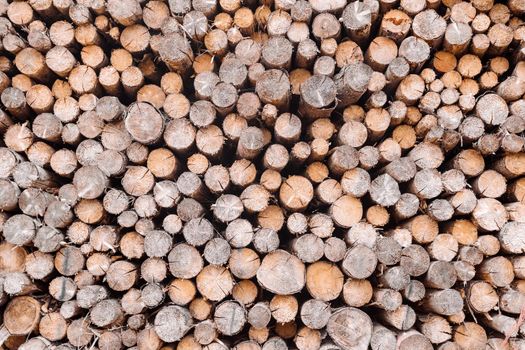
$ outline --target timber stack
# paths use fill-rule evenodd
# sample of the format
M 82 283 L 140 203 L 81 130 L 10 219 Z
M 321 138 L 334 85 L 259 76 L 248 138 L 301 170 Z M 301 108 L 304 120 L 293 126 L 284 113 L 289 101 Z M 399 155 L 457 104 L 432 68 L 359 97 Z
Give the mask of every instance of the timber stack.
M 33 0 L 0 2 L 0 349 L 43 350 L 287 350 L 524 350 L 525 339 L 525 0 Z

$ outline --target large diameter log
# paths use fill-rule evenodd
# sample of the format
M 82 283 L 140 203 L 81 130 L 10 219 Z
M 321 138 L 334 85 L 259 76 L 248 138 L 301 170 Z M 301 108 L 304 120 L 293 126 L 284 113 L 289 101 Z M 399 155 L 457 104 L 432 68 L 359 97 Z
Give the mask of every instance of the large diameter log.
M 29 334 L 38 326 L 40 319 L 40 303 L 34 298 L 27 296 L 20 296 L 12 299 L 7 306 L 3 314 L 3 326 L 0 330 L 0 344 L 3 344 L 7 340 L 10 335 L 19 336 L 25 336 Z
M 258 270 L 257 271 L 257 280 L 262 287 L 273 293 L 281 295 L 289 295 L 297 293 L 301 291 L 305 285 L 306 281 L 306 270 L 304 264 L 298 258 L 283 250 L 277 250 L 268 254 L 264 257 Z
M 369 316 L 364 312 L 358 309 L 350 307 L 346 307 L 332 314 L 327 325 L 327 332 L 333 341 L 344 350 L 364 350 L 368 349 L 372 333 L 372 322 Z

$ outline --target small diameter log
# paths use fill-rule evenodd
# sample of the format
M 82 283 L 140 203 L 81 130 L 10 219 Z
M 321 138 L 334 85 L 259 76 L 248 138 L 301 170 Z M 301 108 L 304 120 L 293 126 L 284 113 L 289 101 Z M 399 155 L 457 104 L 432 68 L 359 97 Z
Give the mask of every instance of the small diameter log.
M 322 301 L 314 299 L 310 299 L 303 304 L 301 308 L 300 315 L 301 319 L 306 326 L 312 329 L 320 329 L 325 327 L 330 317 L 332 312 L 329 305 Z
M 30 112 L 29 106 L 27 105 L 27 101 L 24 95 L 23 91 L 15 87 L 8 87 L 2 92 L 1 97 L 1 101 L 5 106 L 7 110 L 12 116 L 22 120 L 25 120 Z
M 388 66 L 397 56 L 398 48 L 395 42 L 389 38 L 380 36 L 375 38 L 370 44 L 365 54 L 365 62 L 372 68 L 376 71 L 383 72 Z
M 433 348 L 432 344 L 427 337 L 415 331 L 411 331 L 404 333 L 399 337 L 401 341 L 400 342 L 399 349 L 409 349 L 414 348 L 427 349 L 429 350 Z
M 229 266 L 231 271 L 236 277 L 244 279 L 248 279 L 254 277 L 260 265 L 260 260 L 256 252 L 248 248 L 244 248 L 240 249 L 233 250 L 229 259 Z
M 335 38 L 339 38 L 341 29 L 341 26 L 335 16 L 329 13 L 324 13 L 314 17 L 312 24 L 312 32 L 316 39 L 320 41 L 326 39 Z
M 163 62 L 173 71 L 183 75 L 186 74 L 192 63 L 194 56 L 187 40 L 179 33 L 173 32 L 163 36 L 163 43 L 159 48 L 159 55 Z
M 295 58 L 295 63 L 298 67 L 303 68 L 308 68 L 312 66 L 317 56 L 317 45 L 313 40 L 309 39 L 305 39 L 298 44 L 296 57 Z
M 349 195 L 344 195 L 335 201 L 330 207 L 329 211 L 332 218 L 335 224 L 341 227 L 348 228 L 361 220 L 363 213 L 362 205 L 359 199 L 354 198 Z M 349 212 L 353 215 L 348 215 Z
M 388 265 L 393 265 L 400 261 L 402 248 L 396 240 L 390 237 L 381 237 L 377 242 L 375 246 L 375 253 L 379 262 Z
M 417 276 L 421 275 L 427 271 L 430 263 L 430 259 L 427 252 L 419 245 L 412 244 L 403 249 L 402 258 L 401 256 L 400 265 L 405 272 L 411 276 Z
M 434 312 L 438 314 L 448 316 L 456 314 L 462 310 L 463 306 L 463 301 L 458 291 L 451 289 L 447 289 L 439 291 L 428 291 L 424 301 L 424 307 L 430 311 Z
M 305 178 L 300 176 L 292 176 L 285 181 L 281 186 L 279 194 L 279 198 L 284 207 L 292 211 L 301 211 L 305 209 L 313 198 L 313 187 L 309 181 Z
M 357 166 L 359 161 L 357 152 L 354 148 L 348 145 L 342 145 L 344 146 L 339 146 L 333 149 L 328 161 L 328 165 L 332 173 L 333 173 L 337 176 L 342 176 L 345 172 L 354 168 Z
M 158 111 L 150 103 L 139 102 L 128 107 L 125 118 L 125 125 L 126 129 L 130 134 L 134 140 L 144 144 L 149 144 L 155 142 L 161 138 L 164 127 L 164 120 Z M 149 126 L 146 128 L 146 124 Z
M 343 271 L 350 277 L 359 279 L 363 279 L 371 275 L 375 269 L 377 262 L 377 258 L 374 253 L 371 249 L 365 246 L 357 244 L 352 249 L 348 250 L 343 260 L 342 265 Z M 360 260 L 360 265 L 355 263 Z
M 495 307 L 498 302 L 498 296 L 495 291 L 491 285 L 485 282 L 481 281 L 473 281 L 469 286 L 467 300 L 470 306 L 476 312 L 480 313 L 484 312 L 488 312 Z
M 192 325 L 192 321 L 191 316 L 188 310 L 179 306 L 167 306 L 160 310 L 155 317 L 154 326 L 155 332 L 161 340 L 168 342 L 172 342 L 180 340 L 190 328 Z
M 427 277 L 425 282 L 427 286 L 431 288 L 442 289 L 447 289 L 452 287 L 455 283 L 457 278 L 456 271 L 451 263 L 446 262 L 442 261 L 438 261 L 430 263 L 427 273 Z
M 343 288 L 343 275 L 338 267 L 327 262 L 319 261 L 309 266 L 306 273 L 306 287 L 309 292 L 314 298 L 326 301 L 332 300 L 338 297 Z
M 376 229 L 370 224 L 361 222 L 355 225 L 346 232 L 345 239 L 348 244 L 352 245 L 359 244 L 365 245 L 369 248 L 373 249 L 376 243 L 378 236 Z
M 518 332 L 515 328 L 515 320 L 511 317 L 501 314 L 497 314 L 491 315 L 487 314 L 484 318 L 483 323 L 487 326 L 496 331 L 502 334 L 507 334 L 511 336 L 517 336 Z
M 214 316 L 215 323 L 219 332 L 225 335 L 229 336 L 234 335 L 241 331 L 246 321 L 246 311 L 241 305 L 236 302 L 230 301 L 225 301 L 217 306 L 215 311 Z
M 509 284 L 514 277 L 514 272 L 512 268 L 512 265 L 508 259 L 502 256 L 492 257 L 494 258 L 487 259 L 481 264 L 480 269 L 480 275 L 482 279 L 496 286 L 501 286 Z
M 108 282 L 108 286 L 112 289 L 116 291 L 125 291 L 130 289 L 135 283 L 138 277 L 135 265 L 129 262 L 125 261 L 118 261 L 111 264 L 106 274 L 106 278 Z
M 410 306 L 402 305 L 394 311 L 381 311 L 380 316 L 384 323 L 397 329 L 402 331 L 410 329 L 414 324 L 416 320 L 416 315 L 414 310 Z
M 471 27 L 467 24 L 463 23 L 450 23 L 447 27 L 444 38 L 444 48 L 453 54 L 458 55 L 464 52 L 471 40 L 472 36 L 472 31 Z
M 396 345 L 396 337 L 395 333 L 391 331 L 387 328 L 377 323 L 374 323 L 373 330 L 370 342 L 370 346 L 373 350 L 384 349 L 395 349 Z
M 380 308 L 388 311 L 392 311 L 396 309 L 401 306 L 402 300 L 402 296 L 399 292 L 389 289 L 378 289 L 374 291 L 373 301 L 374 299 L 373 305 Z
M 300 113 L 310 118 L 323 118 L 329 116 L 336 104 L 335 97 L 336 99 L 336 87 L 332 79 L 326 76 L 318 75 L 314 75 L 301 84 L 300 90 L 301 92 Z
M 391 206 L 395 204 L 399 199 L 401 195 L 397 182 L 388 174 L 385 174 L 378 177 L 372 181 L 369 189 L 370 195 L 373 201 L 378 204 L 382 206 Z
M 446 341 L 451 339 L 452 335 L 451 334 L 452 330 L 447 320 L 441 317 L 437 316 L 431 316 L 424 319 L 424 323 L 421 327 L 421 332 L 433 343 L 442 343 Z
M 355 63 L 347 66 L 338 73 L 334 78 L 337 90 L 337 97 L 340 102 L 338 106 L 345 107 L 356 102 L 363 95 L 370 80 L 372 70 L 368 65 L 361 63 Z
M 265 44 L 262 48 L 261 55 L 261 62 L 269 69 L 273 69 L 290 68 L 291 64 L 292 52 L 293 47 L 289 40 L 283 37 L 276 36 L 278 37 L 271 37 Z
M 399 53 L 400 57 L 404 57 L 409 64 L 411 69 L 415 71 L 419 71 L 424 63 L 428 60 L 430 52 L 430 48 L 428 43 L 423 39 L 411 36 L 404 39 L 399 47 Z M 440 32 L 439 25 L 435 24 L 431 27 L 438 29 L 438 33 Z M 431 34 L 430 37 L 436 36 L 440 37 L 440 34 Z
M 20 72 L 33 79 L 37 80 L 41 82 L 46 82 L 49 78 L 51 73 L 48 67 L 45 63 L 45 59 L 43 55 L 38 51 L 32 48 L 26 48 L 17 53 L 14 63 Z
M 230 294 L 233 288 L 233 280 L 228 270 L 222 267 L 212 265 L 208 265 L 199 273 L 196 280 L 197 288 L 202 295 L 211 300 L 218 301 L 223 300 L 226 296 Z
M 369 37 L 372 24 L 372 11 L 368 4 L 364 3 L 360 3 L 356 4 L 352 4 L 346 6 L 342 14 L 342 21 L 347 33 L 352 40 L 359 44 L 363 44 Z
M 263 103 L 270 103 L 282 110 L 286 110 L 288 106 L 290 97 L 290 82 L 288 76 L 279 70 L 273 69 L 269 69 L 261 74 L 256 83 L 255 90 L 257 94 Z
M 256 157 L 262 150 L 265 145 L 263 133 L 261 129 L 254 127 L 249 127 L 241 131 L 237 148 L 237 155 L 242 158 L 247 159 L 252 159 Z
M 482 346 L 486 345 L 487 341 L 487 336 L 485 330 L 479 325 L 473 322 L 466 322 L 457 328 L 454 334 L 454 341 L 459 345 L 465 347 L 471 347 Z
M 62 339 L 66 336 L 67 326 L 66 319 L 57 312 L 53 312 L 45 315 L 41 318 L 39 325 L 39 331 L 41 335 L 50 341 L 58 341 Z

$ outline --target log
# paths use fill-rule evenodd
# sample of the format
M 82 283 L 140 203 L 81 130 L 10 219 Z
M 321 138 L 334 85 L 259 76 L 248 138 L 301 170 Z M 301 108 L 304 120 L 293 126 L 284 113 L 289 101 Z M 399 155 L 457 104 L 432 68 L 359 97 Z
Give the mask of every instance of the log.
M 409 329 L 414 325 L 415 321 L 415 313 L 413 309 L 409 306 L 405 305 L 401 305 L 400 307 L 393 311 L 381 311 L 381 317 L 385 323 L 401 331 Z
M 321 261 L 319 261 L 309 266 L 306 273 L 306 287 L 311 295 L 317 299 L 325 301 L 329 301 L 338 297 L 343 288 L 343 275 L 337 266 Z
M 334 77 L 337 90 L 337 96 L 340 101 L 340 106 L 345 107 L 356 102 L 363 95 L 370 80 L 372 69 L 364 63 L 355 63 L 347 66 L 338 74 Z
M 261 55 L 261 63 L 263 63 L 267 69 L 272 69 L 289 68 L 291 65 L 292 51 L 293 47 L 291 43 L 286 38 L 278 36 L 270 38 L 265 44 L 262 48 Z
M 482 327 L 477 324 L 473 322 L 467 322 L 463 325 L 459 326 L 454 335 L 454 341 L 461 346 L 469 347 L 473 347 L 478 346 L 481 344 L 486 344 L 487 340 L 487 336 L 485 332 Z
M 525 239 L 524 198 L 525 73 L 522 19 L 525 9 L 521 1 L 390 0 L 342 1 L 137 0 L 81 1 L 56 0 L 0 1 L 0 83 L 2 145 L 0 155 L 0 304 L 5 308 L 0 346 L 11 349 L 77 348 L 118 349 L 298 349 L 473 349 L 523 346 L 515 318 L 522 313 Z
M 286 295 L 293 294 L 298 290 L 302 289 L 305 284 L 305 269 L 304 265 L 300 260 L 286 252 L 281 250 L 278 250 L 269 254 L 263 259 L 260 267 L 257 271 L 257 279 L 265 289 L 279 294 Z M 274 271 L 271 273 L 268 271 Z
M 342 263 L 342 266 L 344 273 L 353 278 L 362 279 L 366 278 L 372 274 L 377 264 L 377 258 L 374 253 L 371 249 L 365 246 L 359 244 L 348 250 Z M 357 261 L 361 261 L 362 265 L 358 266 L 356 264 Z
M 191 316 L 187 310 L 179 306 L 167 306 L 160 310 L 155 317 L 154 326 L 155 332 L 161 340 L 171 342 L 180 340 L 190 328 L 192 324 Z
M 331 205 L 329 211 L 331 217 L 336 225 L 341 227 L 348 228 L 361 220 L 363 213 L 362 205 L 359 200 L 349 195 L 342 196 Z M 349 216 L 346 215 L 349 213 L 353 214 Z
M 240 332 L 246 321 L 246 316 L 245 311 L 243 307 L 237 303 L 232 301 L 227 301 L 218 305 L 214 316 L 215 322 L 218 331 L 225 335 L 234 335 Z
M 336 103 L 335 99 L 336 97 L 336 87 L 332 79 L 326 76 L 315 74 L 302 83 L 300 88 L 301 92 L 300 113 L 301 113 L 310 118 L 323 118 L 329 116 L 331 112 L 335 107 Z
M 2 344 L 11 335 L 26 335 L 32 332 L 37 327 L 40 320 L 40 303 L 34 298 L 27 296 L 15 297 L 6 307 L 3 314 L 4 323 L 2 329 Z
M 331 315 L 327 325 L 327 332 L 335 343 L 343 349 L 348 349 L 352 348 L 359 349 L 366 349 L 370 341 L 372 330 L 372 323 L 368 315 L 358 309 L 347 307 L 336 312 Z

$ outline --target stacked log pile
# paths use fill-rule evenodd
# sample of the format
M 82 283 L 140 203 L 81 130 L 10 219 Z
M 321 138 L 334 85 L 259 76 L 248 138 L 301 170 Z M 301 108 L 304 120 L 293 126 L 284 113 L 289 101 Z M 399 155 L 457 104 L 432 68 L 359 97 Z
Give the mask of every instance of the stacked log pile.
M 1 349 L 200 350 L 337 350 L 444 350 L 525 349 L 525 0 L 481 0 L 76 0 L 0 0 L 0 261 Z

